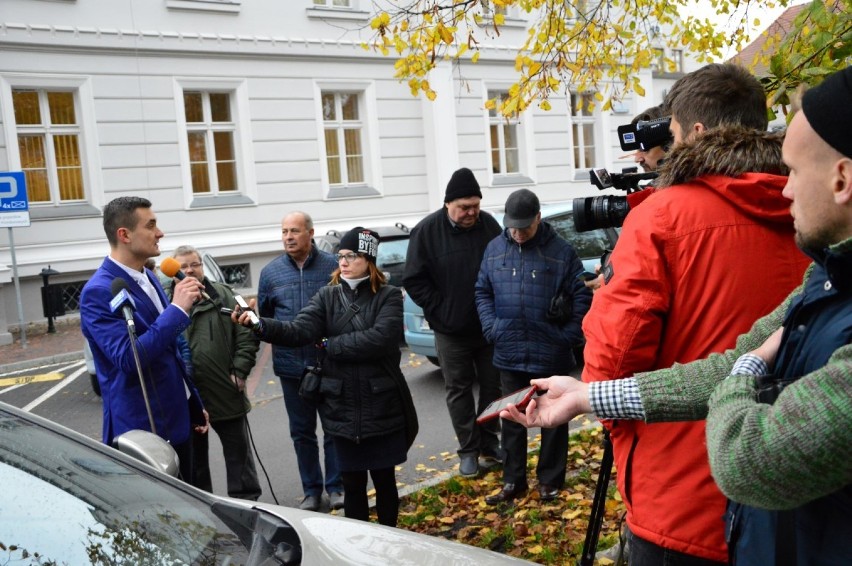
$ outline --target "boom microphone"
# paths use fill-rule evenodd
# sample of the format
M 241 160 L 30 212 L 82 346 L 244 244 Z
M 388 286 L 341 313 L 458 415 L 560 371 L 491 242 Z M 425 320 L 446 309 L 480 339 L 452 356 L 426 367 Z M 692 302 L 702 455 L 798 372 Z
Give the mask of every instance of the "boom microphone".
M 132 297 L 128 291 L 128 286 L 125 280 L 120 277 L 116 277 L 112 282 L 111 286 L 111 290 L 113 297 L 110 302 L 111 311 L 114 312 L 121 310 L 130 331 L 135 334 L 135 322 L 133 318 L 133 312 L 135 308 L 135 304 Z
M 166 257 L 161 263 L 159 267 L 161 272 L 168 277 L 182 280 L 186 278 L 186 275 L 181 271 L 179 262 L 175 259 L 171 257 Z M 212 301 L 209 295 L 202 288 L 201 295 L 205 300 Z

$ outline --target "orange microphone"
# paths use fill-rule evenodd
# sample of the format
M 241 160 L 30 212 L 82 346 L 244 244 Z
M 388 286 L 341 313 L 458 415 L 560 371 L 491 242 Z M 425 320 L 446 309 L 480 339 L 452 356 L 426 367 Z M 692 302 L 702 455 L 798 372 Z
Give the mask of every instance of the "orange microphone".
M 171 257 L 167 257 L 160 263 L 160 271 L 168 277 L 182 280 L 186 278 L 186 275 L 181 271 L 179 262 L 175 259 Z M 206 300 L 210 301 L 211 299 L 209 295 L 202 289 L 201 296 Z

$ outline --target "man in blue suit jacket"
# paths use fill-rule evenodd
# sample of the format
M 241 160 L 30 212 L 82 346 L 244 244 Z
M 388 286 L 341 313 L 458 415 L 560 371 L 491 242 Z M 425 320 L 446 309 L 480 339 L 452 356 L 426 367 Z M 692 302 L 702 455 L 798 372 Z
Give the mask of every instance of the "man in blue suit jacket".
M 188 377 L 178 349 L 178 337 L 190 323 L 188 312 L 201 295 L 203 287 L 194 277 L 177 282 L 171 304 L 155 275 L 144 267 L 146 259 L 160 255 L 158 243 L 164 234 L 159 228 L 149 200 L 136 197 L 119 197 L 108 203 L 104 210 L 104 227 L 111 249 L 110 254 L 85 286 L 81 295 L 81 328 L 92 349 L 103 399 L 103 442 L 111 445 L 114 437 L 132 429 L 152 430 L 125 320 L 120 309 L 114 312 L 109 303 L 114 296 L 113 280 L 122 278 L 134 303 L 133 315 L 137 338 L 136 343 L 157 434 L 170 442 L 179 455 L 182 478 L 190 482 L 192 465 L 190 434 L 192 425 L 206 432 L 206 416 L 197 392 Z

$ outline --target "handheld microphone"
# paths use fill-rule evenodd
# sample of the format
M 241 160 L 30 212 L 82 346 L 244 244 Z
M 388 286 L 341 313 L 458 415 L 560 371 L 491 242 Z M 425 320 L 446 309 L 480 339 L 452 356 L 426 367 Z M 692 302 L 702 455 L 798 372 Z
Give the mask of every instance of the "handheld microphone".
M 135 322 L 133 318 L 133 312 L 135 309 L 135 303 L 128 291 L 128 285 L 124 279 L 118 277 L 112 280 L 111 289 L 113 296 L 110 302 L 110 307 L 112 312 L 116 312 L 120 309 L 126 321 L 127 325 L 131 332 L 135 333 Z
M 141 364 L 136 344 L 135 323 L 133 317 L 133 311 L 135 308 L 135 303 L 128 290 L 128 286 L 126 281 L 119 276 L 112 281 L 111 290 L 114 296 L 110 303 L 111 311 L 115 312 L 120 308 L 127 323 L 128 331 L 130 338 L 130 344 L 139 379 L 144 402 L 149 420 L 151 430 L 155 435 L 157 432 L 156 425 L 148 396 L 147 389 Z
M 171 257 L 166 257 L 161 263 L 159 267 L 161 272 L 168 277 L 182 280 L 186 278 L 186 275 L 181 271 L 180 266 L 177 260 Z M 201 295 L 205 300 L 211 301 L 210 296 L 202 288 Z

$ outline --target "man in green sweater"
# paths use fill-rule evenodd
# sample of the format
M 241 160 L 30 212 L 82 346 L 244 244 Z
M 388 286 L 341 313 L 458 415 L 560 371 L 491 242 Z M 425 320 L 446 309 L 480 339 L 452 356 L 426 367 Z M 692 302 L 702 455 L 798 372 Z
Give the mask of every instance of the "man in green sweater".
M 708 455 L 714 479 L 730 501 L 726 517 L 729 552 L 737 566 L 775 564 L 852 564 L 852 429 L 852 183 L 852 67 L 846 67 L 803 95 L 802 110 L 792 119 L 783 147 L 783 159 L 791 171 L 784 195 L 791 200 L 798 246 L 814 260 L 801 285 L 780 305 L 739 338 L 734 349 L 692 363 L 646 373 L 623 380 L 586 384 L 561 376 L 532 381 L 547 393 L 531 402 L 523 415 L 514 406 L 500 415 L 528 426 L 555 426 L 587 411 L 607 419 L 641 419 L 651 422 L 706 419 Z
M 220 312 L 221 308 L 235 308 L 234 292 L 226 285 L 214 282 L 206 277 L 199 252 L 193 246 L 179 246 L 173 254 L 187 277 L 194 277 L 203 283 L 206 297 L 194 305 L 189 314 L 191 322 L 185 333 L 191 352 L 189 364 L 194 382 L 210 416 L 210 424 L 221 440 L 225 460 L 228 496 L 256 501 L 262 493 L 250 444 L 247 414 L 252 408 L 246 394 L 246 380 L 255 364 L 259 343 L 250 329 L 232 324 L 228 315 Z M 195 471 L 192 484 L 212 493 L 212 484 L 209 464 L 207 435 L 193 434 L 193 447 L 195 458 Z

